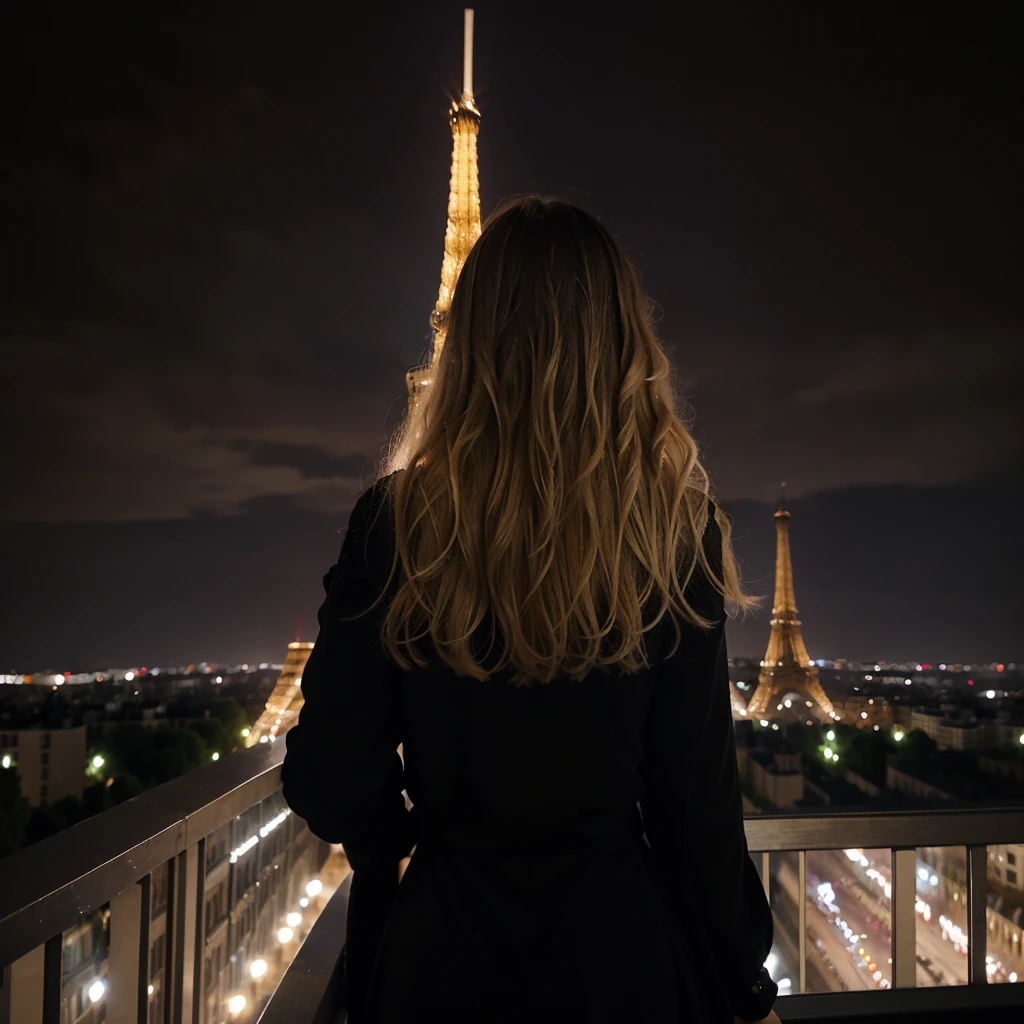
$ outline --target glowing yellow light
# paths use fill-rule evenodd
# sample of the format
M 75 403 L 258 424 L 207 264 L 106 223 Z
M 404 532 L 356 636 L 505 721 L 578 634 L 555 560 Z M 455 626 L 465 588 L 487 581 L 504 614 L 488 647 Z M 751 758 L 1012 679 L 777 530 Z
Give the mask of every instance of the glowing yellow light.
M 312 879 L 306 886 L 306 892 L 309 897 L 313 897 L 319 894 L 323 890 L 322 882 L 318 879 Z
M 241 735 L 244 737 L 248 737 L 250 734 L 250 729 L 248 727 L 241 729 Z
M 229 1012 L 233 1015 L 239 1015 L 246 1007 L 247 1003 L 246 996 L 239 994 L 231 996 L 228 1002 L 228 1006 Z
M 287 925 L 292 928 L 296 928 L 301 924 L 302 916 L 299 912 L 292 912 L 287 915 L 286 920 Z
M 291 927 L 282 927 L 277 934 L 278 939 L 280 943 L 284 944 L 288 942 L 293 938 L 294 933 Z
M 268 969 L 266 961 L 262 959 L 256 959 L 250 965 L 250 973 L 253 979 L 258 979 L 266 975 Z

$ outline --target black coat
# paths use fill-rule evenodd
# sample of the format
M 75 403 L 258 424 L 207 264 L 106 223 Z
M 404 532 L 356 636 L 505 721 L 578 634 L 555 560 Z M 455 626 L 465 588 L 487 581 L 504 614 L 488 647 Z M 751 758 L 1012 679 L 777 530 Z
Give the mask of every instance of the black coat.
M 768 1011 L 758 977 L 772 942 L 772 916 L 745 841 L 731 712 L 722 599 L 700 574 L 690 585 L 690 602 L 717 624 L 707 631 L 686 626 L 677 654 L 666 659 L 672 629 L 651 631 L 648 652 L 653 668 L 631 676 L 595 671 L 587 679 L 516 688 L 497 677 L 485 682 L 459 677 L 442 665 L 405 673 L 385 656 L 379 638 L 380 610 L 346 623 L 340 618 L 366 609 L 383 588 L 394 537 L 381 481 L 357 500 L 338 562 L 326 579 L 327 597 L 319 612 L 320 634 L 303 673 L 304 708 L 288 736 L 282 783 L 288 804 L 324 840 L 343 843 L 354 873 L 349 909 L 348 972 L 352 1024 L 433 1021 L 525 1021 L 731 1024 L 733 1012 L 755 1019 Z M 721 534 L 712 518 L 703 540 L 712 566 L 721 563 Z M 418 844 L 401 886 L 397 886 L 397 861 Z

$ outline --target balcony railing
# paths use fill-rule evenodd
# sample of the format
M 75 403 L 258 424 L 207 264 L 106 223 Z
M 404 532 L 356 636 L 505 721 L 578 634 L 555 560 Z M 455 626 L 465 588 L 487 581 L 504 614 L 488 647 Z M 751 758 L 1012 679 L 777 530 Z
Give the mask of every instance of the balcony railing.
M 282 921 L 296 913 L 308 880 L 317 875 L 329 853 L 281 803 L 278 774 L 284 744 L 267 744 L 224 758 L 0 861 L 0 1024 L 209 1024 L 223 1020 L 269 1024 L 321 1024 L 335 1019 L 342 993 L 339 953 L 344 943 L 347 883 L 321 895 L 323 909 L 307 932 L 315 907 L 303 908 L 303 925 L 287 943 L 277 942 Z M 839 1019 L 852 1016 L 960 1009 L 995 1016 L 1002 1009 L 1024 1007 L 1024 984 L 990 984 L 986 946 L 988 846 L 1024 842 L 1024 813 L 1015 810 L 760 816 L 746 820 L 748 838 L 778 917 L 776 931 L 780 956 L 791 965 L 791 994 L 781 996 L 778 1009 L 783 1020 Z M 878 906 L 884 906 L 884 941 L 886 988 L 872 987 L 865 967 L 846 964 L 825 987 L 842 987 L 854 969 L 861 990 L 823 991 L 809 971 L 823 938 L 836 947 L 848 893 L 821 895 L 821 885 L 842 885 L 838 876 L 822 881 L 819 859 L 826 856 L 879 883 Z M 965 904 L 960 950 L 966 947 L 965 984 L 915 987 L 921 966 L 916 929 L 921 915 L 918 850 L 963 848 L 964 872 L 949 883 Z
M 989 984 L 987 904 L 988 846 L 1024 843 L 1024 809 L 999 809 L 777 816 L 757 816 L 746 819 L 748 846 L 760 863 L 762 880 L 776 913 L 776 936 L 788 932 L 778 918 L 779 877 L 772 873 L 772 860 L 783 855 L 796 862 L 796 922 L 793 936 L 797 977 L 793 994 L 779 998 L 779 1014 L 786 1020 L 826 1019 L 869 1014 L 901 1015 L 912 1011 L 996 1011 L 1000 1008 L 1024 1007 L 1024 984 Z M 816 914 L 823 929 L 834 929 L 843 923 L 843 908 L 826 899 L 836 910 L 816 906 L 815 887 L 808 885 L 808 862 L 818 851 L 836 852 L 849 861 L 851 874 L 869 860 L 866 851 L 884 851 L 887 871 L 867 867 L 868 877 L 879 884 L 880 898 L 876 901 L 888 915 L 887 930 L 891 937 L 885 990 L 808 992 L 808 914 Z M 962 882 L 954 886 L 965 894 L 965 941 L 956 944 L 966 951 L 966 984 L 917 985 L 919 957 L 917 928 L 923 901 L 919 900 L 918 850 L 946 850 L 964 848 L 966 862 Z M 935 890 L 943 880 L 933 873 L 928 884 Z M 1019 959 L 1021 934 L 1018 929 L 1016 950 Z M 859 947 L 854 940 L 851 960 Z
M 330 853 L 282 803 L 279 776 L 284 744 L 257 746 L 182 776 L 0 861 L 0 1023 L 5 1024 L 205 1024 L 226 1019 L 254 1021 L 291 951 L 298 946 L 318 903 L 303 891 Z M 287 913 L 303 920 L 286 943 L 278 935 Z

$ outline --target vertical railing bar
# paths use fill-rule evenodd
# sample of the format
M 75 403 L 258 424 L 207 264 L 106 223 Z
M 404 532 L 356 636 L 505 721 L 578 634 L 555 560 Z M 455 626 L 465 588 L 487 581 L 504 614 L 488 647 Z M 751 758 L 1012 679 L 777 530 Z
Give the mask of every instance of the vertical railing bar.
M 62 976 L 62 955 L 63 933 L 59 933 L 47 940 L 44 947 L 43 991 L 42 1024 L 60 1024 L 61 1016 Z
M 203 986 L 205 965 L 205 910 L 206 838 L 199 838 L 197 846 L 197 868 L 195 942 L 193 982 L 193 999 L 192 1024 L 200 1024 L 201 1007 L 205 1004 L 205 991 Z
M 987 937 L 987 846 L 969 846 L 967 850 L 967 924 L 968 946 L 968 984 L 987 984 L 986 961 Z
M 916 988 L 916 966 L 917 962 L 915 905 L 916 901 L 916 848 L 905 849 L 893 848 L 891 852 L 891 890 L 890 901 L 891 923 L 892 983 L 895 988 Z
M 148 988 L 150 981 L 149 947 L 150 943 L 151 905 L 152 876 L 148 874 L 137 882 L 141 890 L 141 900 L 139 938 L 137 1020 L 139 1024 L 149 1024 L 148 1016 L 149 1002 Z
M 798 932 L 799 984 L 798 990 L 800 994 L 806 993 L 807 926 L 806 913 L 807 894 L 806 889 L 806 851 L 800 850 L 798 854 Z
M 770 899 L 770 881 L 769 877 L 770 865 L 770 854 L 767 850 L 761 853 L 762 875 L 762 882 L 766 898 Z
M 174 969 L 171 985 L 174 1007 L 172 1018 L 173 1024 L 185 1024 L 183 1017 L 184 969 L 186 935 L 184 926 L 186 914 L 187 894 L 187 849 L 177 854 L 175 876 L 176 887 L 174 904 L 168 908 L 169 922 L 173 912 L 173 923 Z
M 176 896 L 180 880 L 178 876 L 178 857 L 174 856 L 167 863 L 167 886 L 164 941 L 164 976 L 162 984 L 162 996 L 164 1024 L 171 1024 L 175 994 L 173 982 L 176 958 L 175 953 L 176 918 L 175 912 Z

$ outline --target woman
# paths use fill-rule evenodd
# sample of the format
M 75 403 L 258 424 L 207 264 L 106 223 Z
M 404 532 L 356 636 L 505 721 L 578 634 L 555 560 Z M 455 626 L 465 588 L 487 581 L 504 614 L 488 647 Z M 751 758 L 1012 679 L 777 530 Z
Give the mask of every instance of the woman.
M 771 1020 L 776 987 L 762 967 L 772 942 L 772 918 L 743 831 L 723 628 L 725 600 L 744 606 L 724 515 L 711 503 L 693 439 L 674 412 L 668 361 L 651 325 L 650 304 L 623 249 L 596 219 L 565 202 L 531 197 L 511 202 L 491 217 L 461 273 L 435 378 L 401 432 L 388 474 L 358 499 L 319 614 L 320 634 L 303 675 L 304 709 L 288 737 L 283 779 L 287 803 L 325 840 L 343 843 L 354 873 L 347 935 L 351 1022 L 539 1021 L 650 1024 Z

